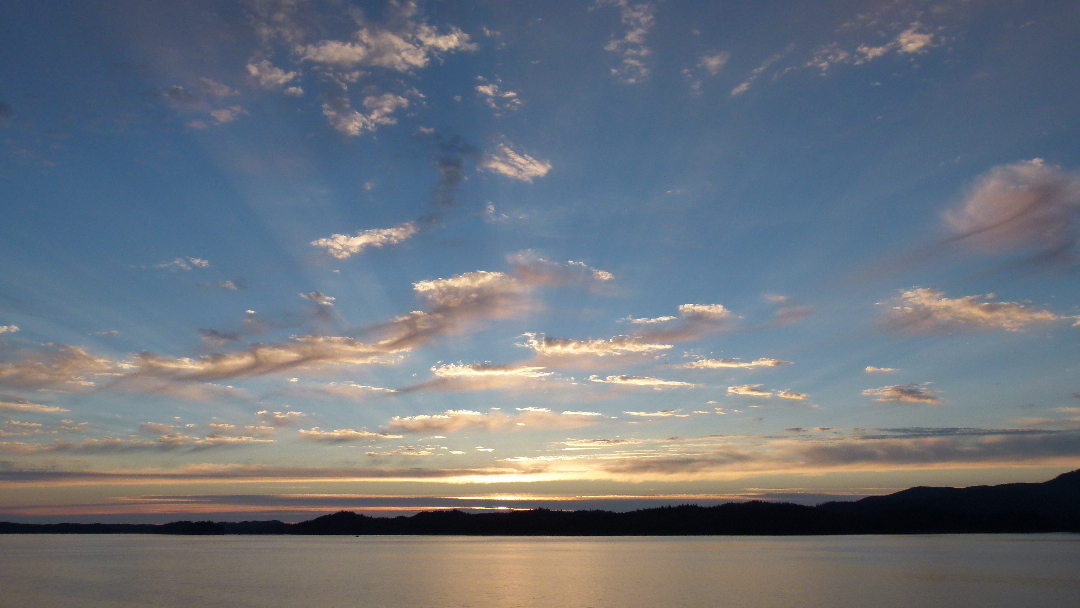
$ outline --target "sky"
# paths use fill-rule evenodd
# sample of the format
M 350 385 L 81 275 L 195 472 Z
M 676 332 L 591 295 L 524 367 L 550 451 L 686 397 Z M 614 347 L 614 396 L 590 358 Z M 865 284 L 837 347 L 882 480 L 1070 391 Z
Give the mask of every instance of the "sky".
M 14 2 L 0 21 L 0 368 L 0 520 L 21 521 L 304 520 L 339 508 L 386 516 L 427 509 L 606 508 L 761 499 L 813 504 L 923 485 L 971 485 L 1044 480 L 1080 466 L 1080 65 L 1080 5 L 1074 2 L 937 1 L 721 2 L 608 0 L 571 2 L 282 0 Z

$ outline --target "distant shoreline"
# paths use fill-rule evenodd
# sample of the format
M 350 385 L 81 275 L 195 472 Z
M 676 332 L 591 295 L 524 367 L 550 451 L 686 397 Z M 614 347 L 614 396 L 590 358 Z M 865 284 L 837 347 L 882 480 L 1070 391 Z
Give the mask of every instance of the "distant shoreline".
M 529 536 L 611 537 L 620 536 L 784 536 L 952 534 L 1080 532 L 1080 469 L 1044 482 L 958 488 L 915 487 L 885 496 L 873 496 L 851 502 L 829 502 L 813 507 L 787 503 L 745 502 L 706 507 L 690 505 L 644 509 L 630 512 L 533 510 L 471 514 L 456 510 L 424 512 L 410 516 L 374 517 L 343 511 L 292 524 L 275 520 L 238 522 L 180 521 L 163 524 L 31 524 L 0 522 L 0 534 L 146 534 L 169 535 L 316 535 Z

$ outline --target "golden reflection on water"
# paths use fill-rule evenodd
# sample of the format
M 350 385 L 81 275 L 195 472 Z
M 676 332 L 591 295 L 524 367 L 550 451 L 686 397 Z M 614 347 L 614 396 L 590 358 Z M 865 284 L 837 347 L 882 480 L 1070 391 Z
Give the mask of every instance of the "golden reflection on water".
M 323 537 L 168 537 L 132 536 L 0 536 L 0 606 L 95 607 L 99 606 L 228 607 L 442 607 L 682 607 L 719 606 L 737 608 L 816 606 L 835 608 L 876 607 L 1073 606 L 1080 593 L 1080 537 L 1065 535 L 1021 536 L 837 537 L 754 538 L 716 537 L 643 538 Z

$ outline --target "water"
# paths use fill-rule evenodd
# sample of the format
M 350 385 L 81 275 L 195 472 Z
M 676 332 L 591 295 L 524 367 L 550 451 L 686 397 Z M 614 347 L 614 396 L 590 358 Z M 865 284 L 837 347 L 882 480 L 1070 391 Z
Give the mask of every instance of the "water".
M 1042 535 L 802 537 L 786 538 L 692 537 L 669 538 L 280 537 L 44 536 L 0 536 L 0 607 L 106 607 L 402 607 L 728 607 L 732 608 L 797 607 L 861 608 L 902 607 L 1080 607 L 1080 535 Z

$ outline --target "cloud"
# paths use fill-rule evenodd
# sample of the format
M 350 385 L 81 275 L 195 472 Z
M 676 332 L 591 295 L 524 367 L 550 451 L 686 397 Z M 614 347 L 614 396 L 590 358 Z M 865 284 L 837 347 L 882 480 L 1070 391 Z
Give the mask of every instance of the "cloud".
M 603 48 L 607 51 L 618 54 L 623 58 L 620 67 L 611 69 L 611 74 L 623 82 L 629 84 L 639 83 L 649 75 L 649 70 L 645 63 L 646 58 L 652 53 L 644 44 L 646 35 L 653 26 L 655 6 L 650 1 L 632 5 L 628 0 L 597 0 L 597 6 L 612 5 L 620 9 L 622 22 L 628 29 L 621 38 L 614 38 Z
M 111 371 L 113 366 L 112 362 L 106 359 L 92 356 L 80 347 L 60 344 L 48 343 L 45 350 L 22 351 L 20 358 L 14 361 L 0 363 L 0 386 L 23 389 L 48 389 L 81 390 L 94 386 L 94 382 L 88 378 Z
M 621 375 L 602 378 L 594 375 L 589 377 L 590 382 L 653 388 L 655 390 L 664 390 L 672 388 L 695 388 L 701 386 L 695 384 L 684 382 L 663 380 L 649 377 Z
M 532 349 L 538 356 L 548 358 L 562 358 L 640 356 L 654 355 L 674 347 L 671 345 L 645 342 L 638 338 L 626 336 L 618 336 L 608 339 L 579 340 L 552 338 L 527 332 L 523 337 L 527 338 L 526 342 L 517 345 Z
M 725 328 L 735 317 L 727 308 L 719 304 L 683 304 L 678 307 L 682 323 L 668 325 L 660 320 L 666 318 L 648 319 L 649 323 L 644 323 L 647 327 L 655 324 L 659 327 L 655 329 L 648 328 L 642 332 L 641 338 L 660 341 L 676 341 L 695 340 Z
M 784 390 L 776 392 L 776 396 L 780 398 L 792 400 L 796 400 L 800 401 L 804 400 L 809 396 L 805 393 L 800 393 L 788 390 Z
M 949 240 L 977 249 L 994 253 L 1031 253 L 1030 262 L 1069 262 L 1080 234 L 1080 174 L 1063 172 L 1060 168 L 1046 165 L 1042 159 L 1036 159 L 995 167 L 978 179 L 955 210 L 946 213 L 945 219 L 954 236 Z
M 408 222 L 391 228 L 363 230 L 352 236 L 341 234 L 335 234 L 330 237 L 316 240 L 311 242 L 313 246 L 323 248 L 332 256 L 338 259 L 347 259 L 353 255 L 361 253 L 369 247 L 381 248 L 385 245 L 391 245 L 399 243 L 409 238 L 419 232 L 414 222 Z
M 891 302 L 885 316 L 885 324 L 889 327 L 907 333 L 917 334 L 969 330 L 1001 329 L 1016 332 L 1030 325 L 1051 323 L 1071 319 L 1024 304 L 1013 302 L 995 302 L 993 294 L 970 296 L 952 299 L 944 297 L 943 292 L 927 288 L 915 288 L 903 292 Z
M 15 325 L 10 325 L 4 326 L 0 325 L 0 334 L 9 333 L 15 333 L 19 331 L 19 327 Z
M 556 286 L 570 284 L 600 284 L 609 282 L 614 280 L 614 275 L 609 272 L 593 268 L 582 262 L 570 261 L 564 264 L 547 260 L 532 250 L 528 250 L 517 253 L 507 255 L 506 259 L 513 269 L 515 274 L 530 285 L 547 286 Z
M 437 388 L 443 390 L 471 391 L 490 390 L 503 390 L 529 388 L 537 388 L 550 383 L 553 372 L 544 371 L 545 367 L 521 365 L 494 365 L 489 363 L 467 364 L 458 363 L 431 367 L 435 379 L 419 386 L 412 390 Z
M 298 431 L 300 437 L 304 439 L 318 442 L 335 443 L 392 439 L 399 439 L 403 436 L 369 431 L 365 429 L 356 430 L 352 429 L 340 429 L 324 431 L 317 427 L 307 430 L 302 429 Z
M 264 59 L 258 62 L 247 63 L 246 68 L 251 77 L 263 88 L 271 89 L 280 88 L 289 83 L 298 77 L 299 73 L 295 71 L 287 71 L 272 65 L 269 61 Z
M 866 389 L 861 393 L 865 396 L 876 397 L 876 401 L 887 402 L 922 403 L 934 405 L 939 405 L 943 403 L 933 392 L 918 384 L 904 384 L 881 387 L 876 389 Z
M 306 416 L 303 412 L 296 411 L 280 412 L 272 412 L 265 410 L 256 413 L 256 420 L 262 424 L 267 425 L 276 429 L 290 426 L 300 423 L 298 422 Z
M 37 404 L 22 400 L 0 397 L 0 411 L 22 412 L 29 413 L 61 413 L 70 411 L 70 410 L 54 406 L 49 406 Z
M 349 381 L 344 382 L 332 382 L 314 387 L 305 387 L 297 389 L 290 389 L 286 391 L 292 393 L 315 392 L 334 396 L 343 397 L 358 401 L 363 401 L 377 395 L 394 393 L 399 392 L 393 389 L 372 386 L 359 384 Z
M 390 362 L 385 356 L 405 349 L 379 344 L 365 344 L 348 337 L 320 336 L 292 337 L 290 342 L 252 345 L 244 350 L 215 354 L 194 358 L 171 358 L 148 352 L 139 353 L 133 356 L 133 371 L 117 382 L 126 383 L 146 378 L 190 382 L 195 381 L 202 382 L 230 378 L 276 373 L 299 368 L 317 368 L 365 365 Z
M 216 97 L 225 97 L 239 95 L 238 91 L 232 89 L 226 85 L 204 77 L 199 79 L 199 84 L 202 91 L 207 94 Z
M 773 55 L 768 58 L 758 67 L 751 71 L 747 79 L 733 89 L 730 94 L 732 96 L 738 96 L 744 94 L 759 77 L 766 70 L 772 65 L 784 57 L 794 49 L 794 45 L 789 45 L 783 52 Z
M 550 170 L 552 166 L 549 162 L 536 159 L 523 152 L 516 151 L 507 143 L 496 144 L 495 150 L 484 157 L 480 165 L 484 169 L 495 172 L 519 181 L 530 182 L 535 178 L 545 176 Z
M 336 298 L 329 296 L 317 291 L 307 293 L 300 293 L 299 297 L 305 299 L 322 306 L 333 307 L 333 302 Z
M 516 110 L 520 108 L 522 103 L 516 92 L 503 90 L 495 83 L 488 83 L 481 77 L 482 84 L 476 86 L 475 89 L 484 101 L 487 106 L 496 111 L 512 110 Z
M 171 271 L 190 271 L 196 268 L 206 268 L 210 267 L 210 263 L 204 259 L 189 257 L 185 258 L 179 257 L 171 261 L 156 264 L 152 267 L 156 268 L 167 269 Z
M 220 124 L 231 122 L 243 114 L 248 114 L 248 112 L 238 105 L 235 105 L 228 108 L 215 109 L 210 111 L 211 116 Z
M 748 362 L 744 362 L 737 359 L 703 359 L 686 363 L 679 367 L 690 369 L 722 369 L 727 368 L 748 369 L 762 367 L 775 367 L 793 364 L 790 362 L 777 359 L 763 358 Z
M 596 417 L 574 413 L 555 414 L 546 408 L 518 408 L 515 415 L 507 414 L 499 410 L 494 410 L 486 414 L 470 410 L 448 410 L 442 414 L 401 417 L 394 416 L 386 427 L 392 431 L 415 433 L 444 433 L 462 430 L 478 430 L 482 431 L 513 430 L 525 428 L 538 429 L 562 429 L 577 428 L 597 423 Z
M 886 373 L 898 371 L 896 368 L 882 367 L 867 366 L 864 371 L 867 373 Z
M 411 104 L 407 98 L 391 93 L 366 96 L 361 103 L 369 113 L 365 114 L 354 109 L 343 89 L 329 93 L 323 107 L 323 114 L 337 131 L 350 136 L 358 136 L 367 131 L 374 131 L 380 126 L 396 124 L 397 120 L 392 114 L 398 109 L 407 107 Z
M 625 320 L 633 324 L 646 325 L 664 323 L 678 319 L 676 316 L 660 316 L 662 317 L 648 318 L 639 318 L 627 317 Z
M 631 411 L 625 411 L 624 414 L 635 417 L 670 417 L 675 416 L 683 410 L 679 409 L 675 409 L 673 410 L 662 410 L 653 412 Z
M 303 60 L 338 68 L 352 68 L 358 66 L 380 67 L 400 72 L 407 72 L 427 66 L 433 56 L 451 52 L 476 50 L 478 46 L 470 41 L 470 36 L 452 25 L 444 34 L 432 26 L 409 19 L 416 13 L 415 3 L 404 3 L 394 28 L 388 28 L 365 22 L 353 35 L 351 41 L 324 40 L 303 46 L 299 51 Z
M 745 385 L 732 386 L 727 388 L 727 394 L 734 395 L 760 397 L 768 398 L 772 396 L 771 391 L 761 389 L 762 385 L 760 384 L 749 384 Z
M 804 66 L 817 69 L 824 73 L 836 65 L 861 65 L 895 52 L 900 55 L 926 54 L 930 48 L 940 45 L 941 41 L 935 41 L 935 34 L 926 31 L 924 25 L 917 21 L 911 23 L 886 44 L 875 46 L 863 43 L 853 51 L 846 50 L 838 43 L 831 43 L 818 48 Z
M 585 411 L 563 411 L 561 415 L 570 416 L 598 417 L 603 417 L 603 414 L 597 412 Z
M 715 53 L 706 54 L 700 57 L 698 67 L 705 69 L 711 75 L 715 75 L 719 73 L 728 62 L 731 56 L 730 52 L 719 52 Z
M 273 443 L 271 439 L 260 439 L 249 436 L 207 436 L 203 438 L 177 434 L 165 434 L 152 441 L 132 439 L 121 439 L 108 437 L 97 439 L 86 439 L 80 442 L 58 440 L 52 443 L 0 442 L 0 452 L 35 453 L 101 454 L 143 452 L 167 452 L 176 451 L 191 452 L 217 448 L 233 447 L 266 443 Z

